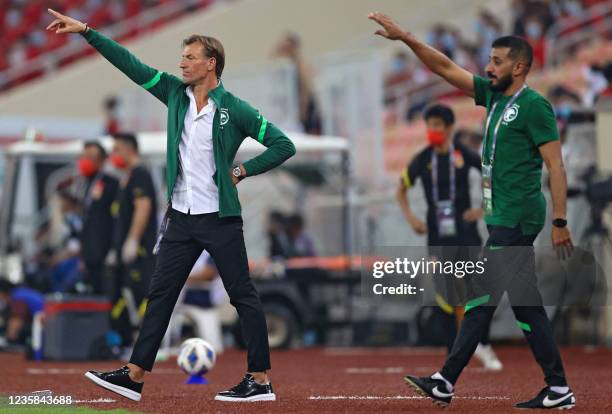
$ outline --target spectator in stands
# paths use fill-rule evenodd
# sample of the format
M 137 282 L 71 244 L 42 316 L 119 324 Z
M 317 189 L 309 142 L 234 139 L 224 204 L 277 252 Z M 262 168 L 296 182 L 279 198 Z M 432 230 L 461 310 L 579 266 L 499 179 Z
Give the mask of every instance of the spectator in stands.
M 269 240 L 269 257 L 273 260 L 288 258 L 290 253 L 290 242 L 286 232 L 286 218 L 284 214 L 278 211 L 271 211 L 268 217 L 268 229 L 267 229 Z
M 546 45 L 544 24 L 542 20 L 536 16 L 529 16 L 525 21 L 524 26 L 525 32 L 525 36 L 524 36 L 531 46 L 533 50 L 533 63 L 532 68 L 536 70 L 542 68 L 545 63 L 546 49 L 545 51 Z
M 41 293 L 33 289 L 23 286 L 17 286 L 5 279 L 0 279 L 0 310 L 6 323 L 4 337 L 9 344 L 26 344 L 26 338 L 31 334 L 31 325 L 34 314 L 43 310 L 44 304 L 44 298 Z
M 596 96 L 595 101 L 596 103 L 604 99 L 608 100 L 612 99 L 612 62 L 608 62 L 607 64 L 600 68 L 598 68 L 601 72 L 605 78 L 607 82 L 607 87 L 604 89 Z
M 303 57 L 301 53 L 301 41 L 298 35 L 294 33 L 287 33 L 280 41 L 273 54 L 276 57 L 282 57 L 291 60 L 295 65 L 297 73 L 297 86 L 299 109 L 299 119 L 304 131 L 309 134 L 320 135 L 322 129 L 320 113 L 311 82 L 313 75 L 313 70 Z
M 405 83 L 412 79 L 412 72 L 410 65 L 409 59 L 407 53 L 403 51 L 397 51 L 391 60 L 388 72 L 387 72 L 385 80 L 385 86 L 387 87 Z
M 117 114 L 117 110 L 119 105 L 119 99 L 115 96 L 110 96 L 105 99 L 103 103 L 103 107 L 105 115 L 105 124 L 103 133 L 109 135 L 113 135 L 119 133 L 120 130 L 119 121 Z
M 432 28 L 427 35 L 427 39 L 428 43 L 440 50 L 446 55 L 453 60 L 455 50 L 457 46 L 456 32 L 449 27 L 443 24 L 436 24 Z
M 111 206 L 116 196 L 118 189 L 118 181 L 103 171 L 107 155 L 104 148 L 98 141 L 89 141 L 84 144 L 78 163 L 79 173 L 83 180 L 82 211 L 83 227 L 81 241 L 82 250 L 81 254 L 85 269 L 85 279 L 94 294 L 109 294 L 104 285 L 104 261 L 111 247 L 114 222 L 111 213 Z
M 562 141 L 564 140 L 566 129 L 572 113 L 575 109 L 581 105 L 581 100 L 579 95 L 566 87 L 561 85 L 555 85 L 549 91 L 548 96 L 550 101 L 554 108 L 556 116 L 558 128 L 559 129 Z
M 475 28 L 477 39 L 478 68 L 484 67 L 487 63 L 489 58 L 489 47 L 496 38 L 500 37 L 503 31 L 502 25 L 496 17 L 486 10 L 482 10 L 479 14 L 476 21 Z M 480 73 L 480 69 L 476 69 L 478 70 Z
M 314 243 L 311 237 L 304 229 L 304 220 L 302 216 L 298 214 L 295 214 L 288 217 L 287 222 L 287 232 L 291 245 L 290 257 L 312 257 L 316 255 Z

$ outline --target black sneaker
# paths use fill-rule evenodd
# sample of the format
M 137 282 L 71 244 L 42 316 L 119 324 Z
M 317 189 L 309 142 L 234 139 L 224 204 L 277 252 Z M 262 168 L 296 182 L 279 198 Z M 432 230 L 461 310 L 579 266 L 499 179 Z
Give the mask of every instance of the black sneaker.
M 258 384 L 251 374 L 246 374 L 240 383 L 229 390 L 220 392 L 215 396 L 215 401 L 238 402 L 272 401 L 276 401 L 276 397 L 273 391 L 271 381 L 267 384 Z
M 114 371 L 106 372 L 89 371 L 84 375 L 86 377 L 97 385 L 101 387 L 114 392 L 135 401 L 140 401 L 143 384 L 131 380 L 129 376 L 130 369 L 126 366 L 125 366 L 120 369 Z
M 405 382 L 420 395 L 429 398 L 437 405 L 444 408 L 450 403 L 454 394 L 453 392 L 449 392 L 445 382 L 441 380 L 433 379 L 430 377 L 418 377 L 407 375 L 404 379 Z
M 576 402 L 575 396 L 571 390 L 566 393 L 559 393 L 552 391 L 549 387 L 545 387 L 540 391 L 536 397 L 531 400 L 515 404 L 514 408 L 529 409 L 571 409 L 575 406 Z

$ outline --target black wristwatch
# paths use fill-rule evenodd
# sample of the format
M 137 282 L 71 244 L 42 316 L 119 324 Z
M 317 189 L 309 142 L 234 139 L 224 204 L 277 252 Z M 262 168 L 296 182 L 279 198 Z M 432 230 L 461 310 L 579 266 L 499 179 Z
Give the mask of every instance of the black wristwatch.
M 242 171 L 240 167 L 241 166 L 235 166 L 232 170 L 232 175 L 240 181 L 245 177 L 242 175 Z
M 567 226 L 567 219 L 557 218 L 555 220 L 554 218 L 552 222 L 553 226 L 560 228 L 563 228 Z

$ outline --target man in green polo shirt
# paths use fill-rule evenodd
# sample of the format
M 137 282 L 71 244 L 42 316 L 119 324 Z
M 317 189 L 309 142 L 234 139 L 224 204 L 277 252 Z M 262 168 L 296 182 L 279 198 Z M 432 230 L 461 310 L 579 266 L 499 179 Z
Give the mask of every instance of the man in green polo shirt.
M 244 178 L 262 173 L 279 165 L 295 154 L 295 147 L 286 135 L 245 102 L 225 90 L 221 81 L 225 60 L 224 49 L 220 41 L 209 36 L 193 35 L 184 40 L 180 64 L 182 79 L 156 70 L 141 62 L 122 46 L 92 29 L 84 23 L 49 9 L 54 19 L 46 29 L 59 33 L 79 33 L 108 61 L 167 106 L 167 198 L 169 206 L 154 251 L 157 255 L 156 267 L 151 280 L 148 303 L 139 335 L 127 366 L 111 372 L 88 371 L 85 376 L 97 385 L 136 401 L 140 400 L 145 372 L 152 370 L 155 358 L 180 292 L 191 269 L 204 249 L 212 256 L 232 304 L 236 307 L 247 347 L 247 372 L 240 384 L 218 394 L 214 399 L 227 402 L 274 401 L 276 397 L 266 373 L 270 368 L 270 360 L 266 321 L 258 294 L 249 275 L 248 263 L 243 234 L 241 211 L 236 185 Z M 257 140 L 268 149 L 241 165 L 233 165 L 234 157 L 243 140 L 249 136 Z
M 452 399 L 454 386 L 463 368 L 467 365 L 503 294 L 507 291 L 518 325 L 523 331 L 532 351 L 544 374 L 547 385 L 531 400 L 517 404 L 516 408 L 571 408 L 575 406 L 575 396 L 567 385 L 563 366 L 537 286 L 533 242 L 543 227 L 546 215 L 546 204 L 541 189 L 541 170 L 544 161 L 549 172 L 553 209 L 552 243 L 562 256 L 571 254 L 572 244 L 566 221 L 566 182 L 554 112 L 549 102 L 525 83 L 533 58 L 533 50 L 524 39 L 513 36 L 501 37 L 493 42 L 489 62 L 485 69 L 489 79 L 473 75 L 453 62 L 444 54 L 420 41 L 400 28 L 392 19 L 381 13 L 371 13 L 368 17 L 383 27 L 375 33 L 385 38 L 404 42 L 429 69 L 473 98 L 476 104 L 488 108 L 482 157 L 483 205 L 489 236 L 484 252 L 488 270 L 483 277 L 471 282 L 465 317 L 457 338 L 442 370 L 429 377 L 406 376 L 404 381 L 418 392 L 429 397 L 438 405 L 447 406 Z

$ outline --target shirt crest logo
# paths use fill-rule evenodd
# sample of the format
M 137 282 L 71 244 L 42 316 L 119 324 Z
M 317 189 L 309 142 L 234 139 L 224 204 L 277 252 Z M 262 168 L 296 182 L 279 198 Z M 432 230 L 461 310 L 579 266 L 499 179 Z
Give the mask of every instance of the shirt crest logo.
M 229 113 L 227 108 L 221 108 L 220 111 L 220 125 L 225 125 L 228 123 L 229 119 Z
M 514 104 L 504 112 L 503 116 L 503 120 L 507 123 L 511 122 L 517 118 L 519 111 L 519 106 L 516 104 Z

